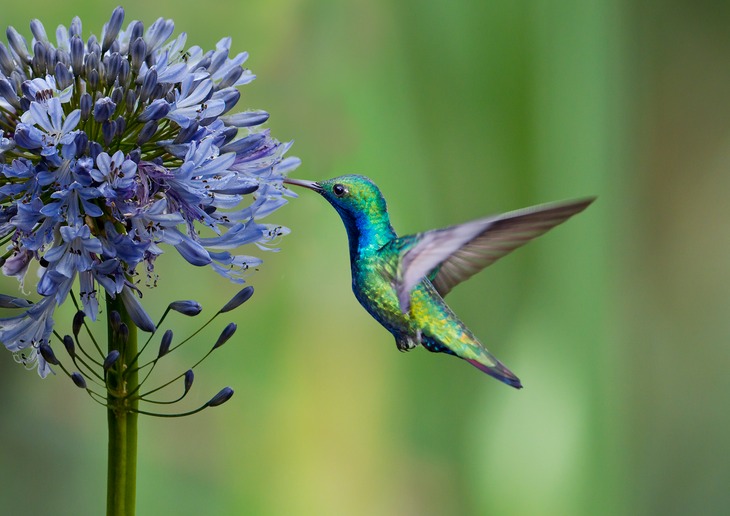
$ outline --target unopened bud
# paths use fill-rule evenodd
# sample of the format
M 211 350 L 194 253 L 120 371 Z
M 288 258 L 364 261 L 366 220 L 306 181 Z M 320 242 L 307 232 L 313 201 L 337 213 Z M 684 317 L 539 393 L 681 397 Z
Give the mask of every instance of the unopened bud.
M 114 332 L 118 332 L 121 324 L 122 323 L 120 314 L 116 311 L 111 311 L 109 315 L 109 321 Z
M 252 296 L 254 292 L 254 288 L 251 286 L 247 286 L 236 294 L 220 311 L 219 313 L 224 313 L 232 310 L 236 308 L 248 300 Z
M 162 357 L 169 352 L 171 343 L 172 341 L 173 333 L 171 329 L 167 329 L 163 335 L 160 346 L 158 354 L 158 358 Z
M 60 363 L 56 357 L 50 345 L 44 342 L 39 345 L 39 350 L 41 355 L 45 361 L 53 365 L 59 365 Z
M 202 306 L 198 302 L 191 300 L 175 301 L 169 305 L 170 309 L 178 312 L 184 315 L 191 316 L 195 316 L 199 314 L 202 310 Z
M 237 325 L 231 321 L 224 329 L 221 333 L 219 337 L 213 347 L 215 349 L 221 346 L 230 339 L 237 329 Z
M 93 110 L 93 115 L 95 120 L 99 123 L 109 120 L 110 117 L 116 108 L 116 104 L 108 97 L 104 97 L 96 101 Z
M 80 388 L 86 388 L 86 382 L 84 378 L 81 374 L 77 372 L 73 372 L 71 375 L 71 378 L 75 385 Z
M 74 316 L 72 324 L 72 331 L 74 336 L 78 337 L 80 331 L 84 321 L 85 315 L 84 311 L 78 310 Z
M 65 335 L 63 338 L 63 343 L 66 350 L 70 357 L 74 358 L 75 356 L 75 346 L 74 339 L 69 335 Z
M 129 328 L 125 323 L 121 323 L 119 327 L 118 333 L 119 339 L 122 344 L 126 344 L 128 340 L 129 336 Z
M 106 357 L 103 363 L 103 367 L 105 371 L 109 370 L 115 363 L 119 359 L 120 354 L 118 350 L 112 350 Z
M 193 383 L 194 379 L 194 374 L 192 369 L 190 369 L 185 373 L 184 378 L 184 392 L 187 393 L 190 389 Z
M 206 405 L 210 407 L 218 406 L 228 401 L 232 396 L 234 392 L 230 387 L 225 387 L 209 401 Z

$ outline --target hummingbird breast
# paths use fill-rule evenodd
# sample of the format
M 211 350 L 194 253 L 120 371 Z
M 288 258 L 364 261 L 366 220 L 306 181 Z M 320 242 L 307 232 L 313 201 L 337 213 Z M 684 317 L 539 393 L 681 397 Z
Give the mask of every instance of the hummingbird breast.
M 410 318 L 400 310 L 394 283 L 397 269 L 397 256 L 390 259 L 386 257 L 371 256 L 369 257 L 360 257 L 352 266 L 352 286 L 354 294 L 360 303 L 378 322 L 395 335 L 408 331 L 410 326 Z

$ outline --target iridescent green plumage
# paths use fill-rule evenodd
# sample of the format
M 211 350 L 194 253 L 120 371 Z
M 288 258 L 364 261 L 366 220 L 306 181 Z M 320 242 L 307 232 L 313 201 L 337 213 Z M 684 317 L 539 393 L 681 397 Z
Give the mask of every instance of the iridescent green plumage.
M 347 230 L 350 252 L 353 290 L 359 302 L 379 322 L 394 335 L 399 350 L 407 351 L 421 344 L 430 351 L 447 353 L 460 357 L 486 373 L 516 388 L 522 388 L 520 380 L 489 352 L 444 302 L 443 297 L 456 285 L 511 251 L 586 208 L 594 198 L 538 206 L 442 229 L 397 238 L 390 223 L 385 200 L 376 185 L 365 176 L 349 175 L 320 182 L 286 179 L 287 183 L 312 189 L 325 197 L 339 213 Z

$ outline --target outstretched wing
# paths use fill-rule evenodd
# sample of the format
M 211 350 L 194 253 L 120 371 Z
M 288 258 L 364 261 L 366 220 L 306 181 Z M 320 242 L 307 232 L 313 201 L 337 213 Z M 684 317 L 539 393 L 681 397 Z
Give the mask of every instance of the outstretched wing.
M 583 210 L 594 201 L 594 197 L 580 200 L 539 205 L 442 229 L 434 230 L 403 238 L 401 242 L 401 256 L 399 276 L 396 288 L 401 309 L 405 313 L 410 309 L 410 291 L 425 277 L 429 277 L 437 291 L 443 297 L 455 286 L 512 251 Z

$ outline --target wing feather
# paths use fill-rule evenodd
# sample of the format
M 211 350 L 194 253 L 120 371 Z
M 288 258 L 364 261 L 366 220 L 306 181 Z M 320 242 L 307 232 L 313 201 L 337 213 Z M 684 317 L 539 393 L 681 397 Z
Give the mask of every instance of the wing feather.
M 410 292 L 424 277 L 428 277 L 443 298 L 453 287 L 490 265 L 505 255 L 585 209 L 596 198 L 588 198 L 579 200 L 539 205 L 473 221 L 404 238 L 402 242 L 400 273 L 396 287 L 401 308 L 405 314 L 410 305 Z

